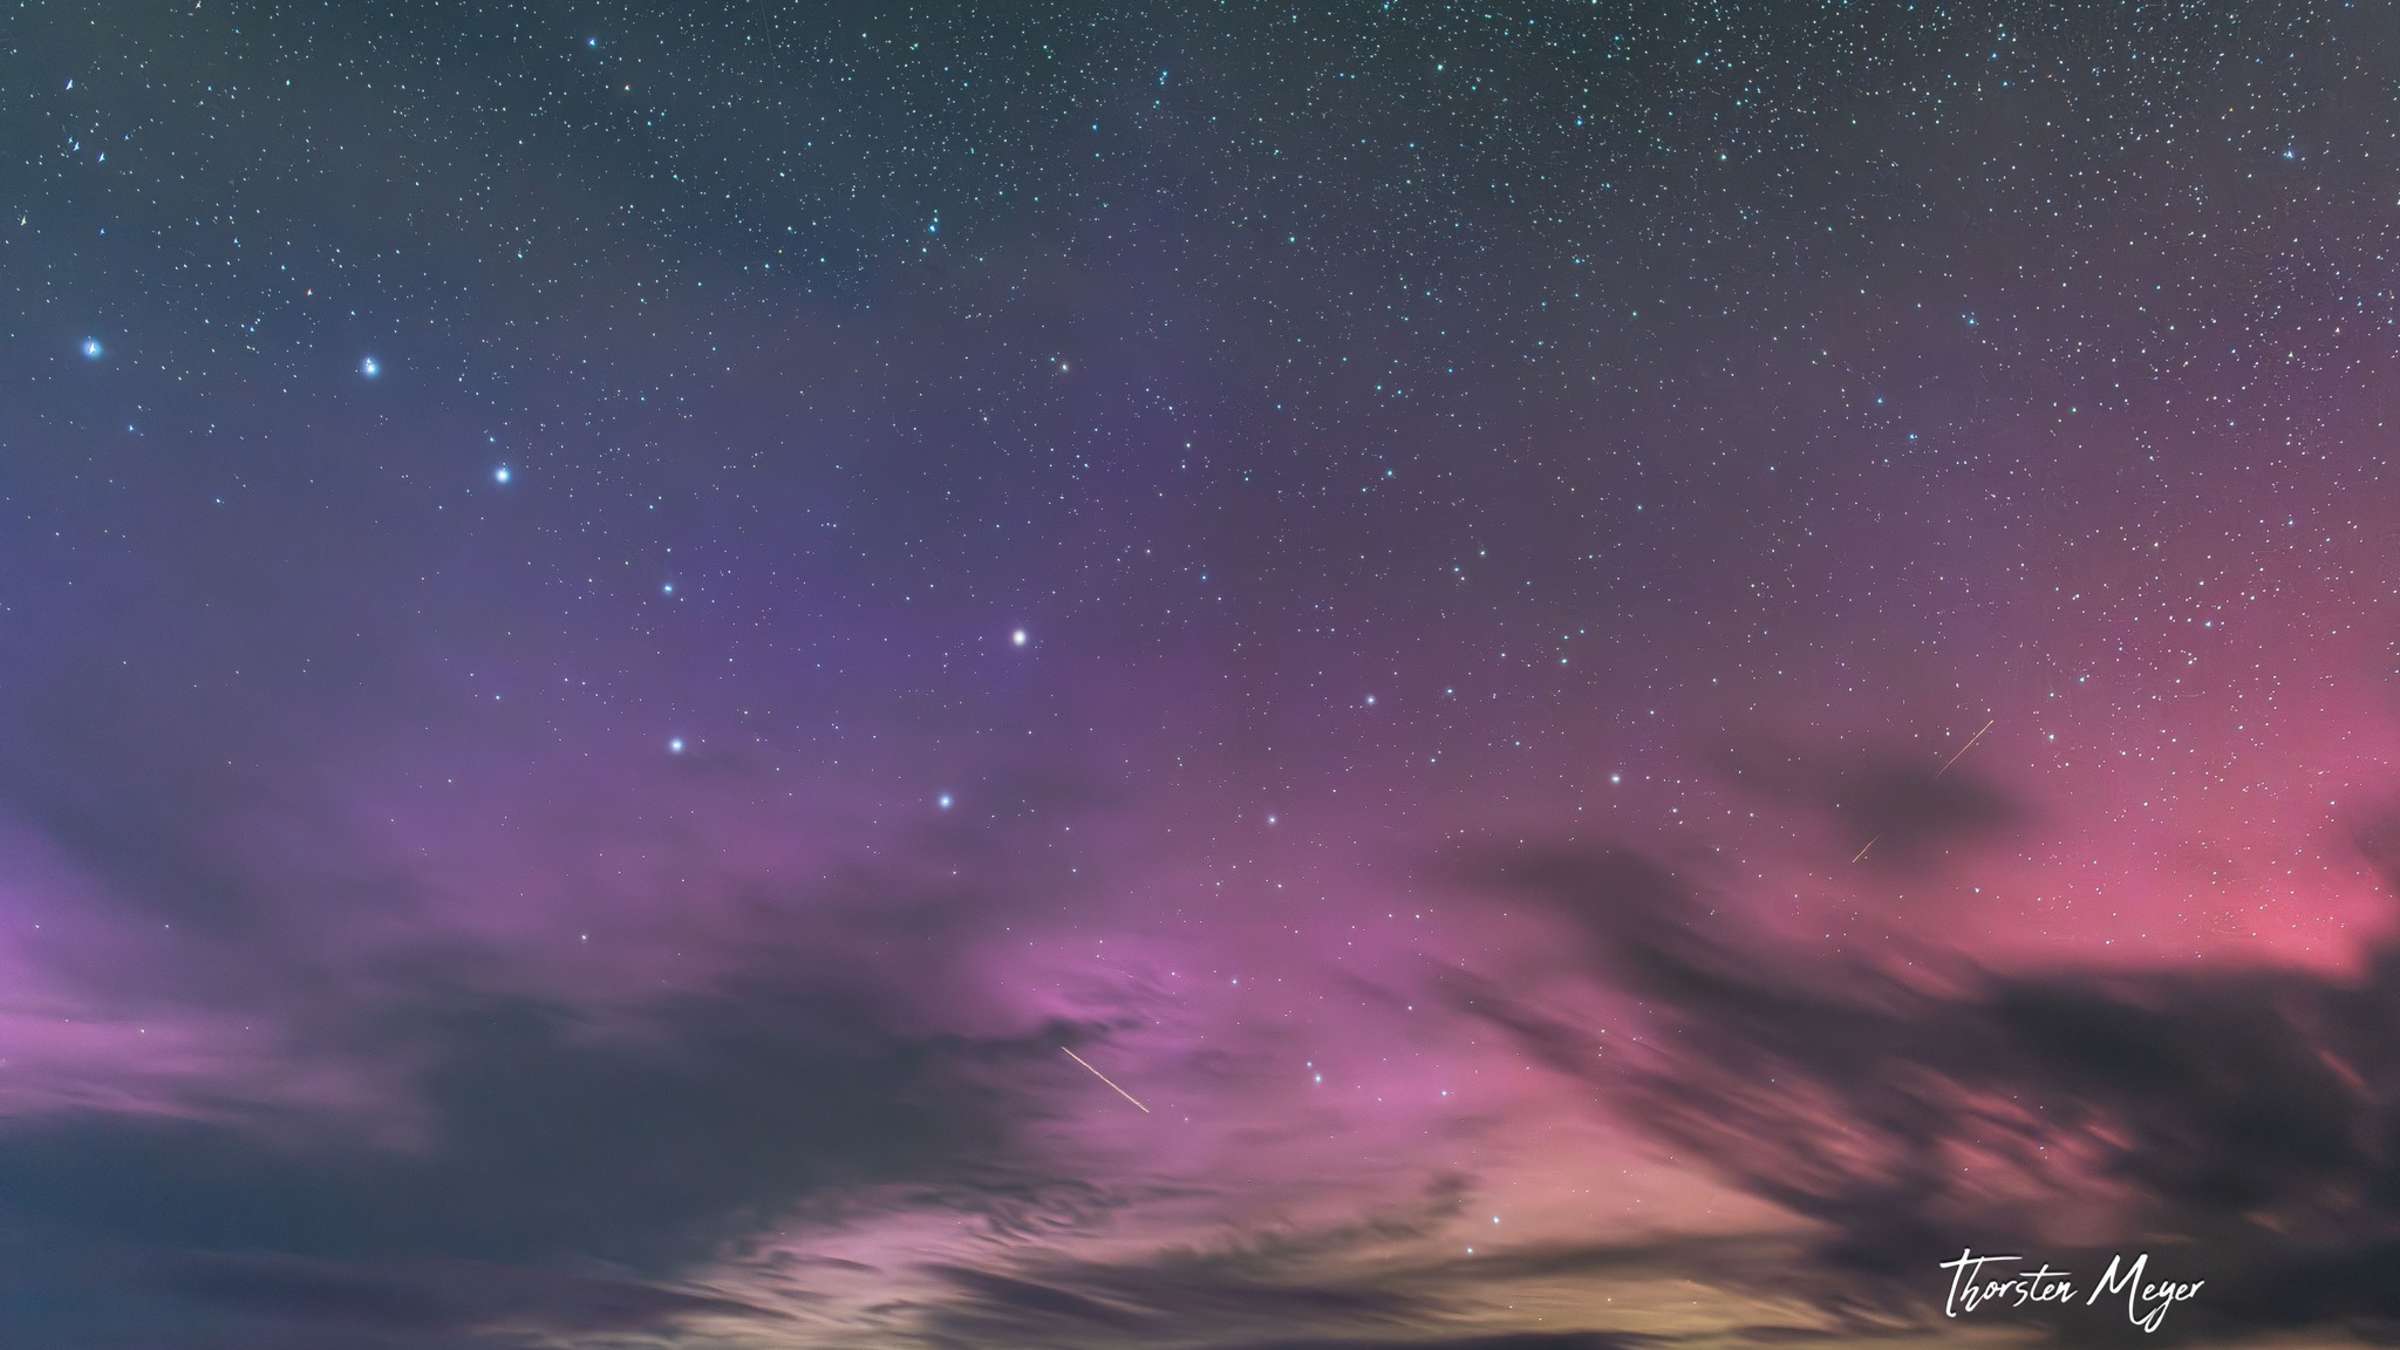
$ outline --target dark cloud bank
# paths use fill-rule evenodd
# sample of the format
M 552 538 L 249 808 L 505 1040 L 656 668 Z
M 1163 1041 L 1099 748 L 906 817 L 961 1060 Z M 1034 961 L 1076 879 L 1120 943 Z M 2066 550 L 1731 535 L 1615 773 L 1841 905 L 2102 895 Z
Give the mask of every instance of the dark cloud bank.
M 1510 1282 L 1679 1278 L 1810 1307 L 1809 1323 L 1746 1328 L 1711 1343 L 1859 1342 L 1940 1330 L 1938 1263 L 1961 1248 L 2032 1252 L 2090 1274 L 2115 1250 L 2147 1250 L 2171 1270 L 2208 1279 L 2208 1296 L 2176 1311 L 2165 1339 L 2230 1341 L 2298 1328 L 2364 1341 L 2400 1341 L 2400 945 L 2378 944 L 2350 979 L 2286 969 L 1994 972 L 1963 959 L 1877 965 L 1773 953 L 1663 863 L 1621 849 L 1524 846 L 1450 856 L 1451 878 L 1496 902 L 1545 908 L 1571 937 L 1572 980 L 1530 984 L 1451 968 L 1438 976 L 1455 1011 L 1500 1029 L 1551 1071 L 1591 1082 L 1606 1110 L 1730 1184 L 1807 1222 L 1806 1237 L 1672 1238 L 1515 1249 L 1468 1261 L 1393 1258 L 1455 1218 L 1471 1178 L 1432 1178 L 1415 1205 L 1333 1229 L 1096 1263 L 1032 1244 L 1006 1263 L 913 1268 L 918 1293 L 877 1310 L 889 1343 L 938 1347 L 1168 1345 L 1251 1350 L 1611 1350 L 1675 1339 L 1598 1331 L 1441 1337 Z M 567 1008 L 446 990 L 378 1003 L 324 1032 L 362 1055 L 410 1047 L 431 1129 L 415 1149 L 363 1143 L 303 1122 L 61 1113 L 0 1124 L 0 1322 L 35 1345 L 515 1349 L 569 1345 L 707 1345 L 695 1326 L 736 1327 L 801 1346 L 832 1343 L 791 1309 L 692 1281 L 711 1255 L 827 1195 L 892 1184 L 1004 1231 L 1079 1226 L 1125 1198 L 1092 1189 L 1030 1141 L 1040 1105 L 1003 1084 L 1095 1028 L 1056 1026 L 988 1041 L 918 1034 L 875 984 L 812 972 L 675 997 L 650 1010 L 644 1037 L 596 1036 Z M 1996 793 L 1959 774 L 1956 792 L 1913 801 L 1906 833 L 1933 841 L 2012 814 Z M 1641 1000 L 1658 1035 L 1607 1050 L 1566 1005 L 1602 987 Z M 2079 1307 L 2021 1319 L 2065 1344 L 2144 1340 L 2127 1322 Z M 2400 878 L 2400 823 L 2362 829 L 2358 845 L 2390 878 Z
M 227 1326 L 220 1341 L 186 1330 L 178 1344 L 405 1345 L 549 1345 L 549 1338 L 670 1329 L 695 1316 L 778 1322 L 788 1314 L 663 1281 L 729 1239 L 770 1223 L 807 1196 L 845 1186 L 952 1181 L 954 1206 L 1004 1209 L 1012 1191 L 992 1181 L 1018 1153 L 1018 1122 L 985 1080 L 986 1071 L 1045 1052 L 1073 1029 L 1016 1041 L 907 1038 L 869 1001 L 837 990 L 758 987 L 677 1001 L 637 1043 L 587 1036 L 567 1011 L 524 1002 L 428 1012 L 420 1025 L 379 1028 L 379 1038 L 434 1047 L 438 1058 L 420 1085 L 433 1127 L 422 1148 L 374 1147 L 312 1131 L 87 1113 L 13 1122 L 0 1132 L 0 1213 L 6 1220 L 0 1320 L 48 1345 L 155 1345 L 163 1327 Z
M 2151 1251 L 2160 1268 L 2208 1278 L 2207 1296 L 2176 1310 L 2170 1338 L 2229 1339 L 2302 1328 L 2382 1343 L 2400 1334 L 2400 945 L 2377 943 L 2354 979 L 2279 968 L 1997 973 L 1958 959 L 1927 966 L 1802 960 L 1735 926 L 1661 863 L 1627 851 L 1525 848 L 1479 854 L 1459 864 L 1470 884 L 1547 905 L 1573 926 L 1608 985 L 1645 1001 L 1661 1033 L 1643 1046 L 1603 1045 L 1579 1022 L 1471 974 L 1447 979 L 1456 1008 L 1499 1027 L 1551 1068 L 1601 1085 L 1620 1114 L 1719 1177 L 1816 1225 L 1819 1238 L 1775 1279 L 1791 1293 L 1837 1313 L 1902 1324 L 1924 1321 L 1941 1286 L 1933 1267 L 1961 1250 L 2035 1253 L 2092 1277 L 2115 1251 Z M 2025 1317 L 2070 1344 L 2143 1336 L 2080 1307 Z M 2359 845 L 2393 878 L 2400 830 L 2382 821 L 2360 832 Z

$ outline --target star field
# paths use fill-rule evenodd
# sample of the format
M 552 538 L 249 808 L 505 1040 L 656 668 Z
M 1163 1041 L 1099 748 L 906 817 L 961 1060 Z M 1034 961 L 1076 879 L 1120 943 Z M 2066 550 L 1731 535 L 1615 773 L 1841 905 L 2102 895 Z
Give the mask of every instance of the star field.
M 2022 1324 L 1941 1318 L 1939 1251 L 2188 1240 L 2219 1287 L 2170 1319 L 2220 1338 L 2346 1334 L 2400 1308 L 2332 1274 L 2391 1204 L 2379 1067 L 2400 1068 L 2388 1027 L 2400 517 L 2386 390 L 2400 386 L 2400 26 L 2375 6 L 2013 3 L 653 6 L 20 3 L 0 25 L 0 1342 L 98 1347 L 1454 1346 L 1974 1340 Z

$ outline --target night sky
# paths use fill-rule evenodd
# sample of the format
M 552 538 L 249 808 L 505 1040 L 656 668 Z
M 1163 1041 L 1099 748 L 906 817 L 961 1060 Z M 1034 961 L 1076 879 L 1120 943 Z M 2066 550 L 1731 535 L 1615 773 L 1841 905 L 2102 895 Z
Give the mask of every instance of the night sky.
M 2400 384 L 2400 16 L 2380 4 L 1366 2 L 853 6 L 14 0 L 0 14 L 0 1344 L 61 1350 L 1590 1349 L 1673 1346 L 2369 1341 L 2400 1329 L 2400 496 L 2387 425 Z M 2206 1288 L 2145 1338 L 2117 1301 L 1944 1316 L 1945 1262 L 1965 1248 L 2045 1258 L 2088 1281 L 2118 1251 Z

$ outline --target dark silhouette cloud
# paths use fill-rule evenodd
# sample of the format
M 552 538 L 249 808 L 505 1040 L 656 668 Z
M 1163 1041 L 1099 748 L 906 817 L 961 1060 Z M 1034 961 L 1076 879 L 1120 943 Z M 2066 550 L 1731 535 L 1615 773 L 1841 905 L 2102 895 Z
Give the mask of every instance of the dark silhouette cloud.
M 1430 1178 L 1415 1201 L 1351 1223 L 1283 1232 L 1204 1247 L 1171 1247 L 1121 1259 L 1072 1258 L 1059 1253 L 1031 1254 L 1000 1271 L 943 1265 L 931 1270 L 948 1288 L 944 1295 L 911 1312 L 908 1330 L 937 1344 L 970 1346 L 1265 1345 L 1312 1333 L 1356 1344 L 1402 1344 L 1412 1335 L 1431 1335 L 1474 1310 L 1459 1268 L 1414 1266 L 1392 1256 L 1456 1216 L 1470 1181 L 1454 1174 Z
M 289 1257 L 214 1255 L 183 1260 L 164 1273 L 161 1286 L 196 1302 L 274 1322 L 302 1322 L 326 1329 L 462 1338 L 527 1315 L 549 1330 L 583 1334 L 670 1330 L 686 1319 L 702 1317 L 771 1323 L 791 1321 L 788 1314 L 727 1297 L 623 1279 L 446 1262 L 363 1269 Z
M 1114 1262 L 1029 1258 L 1004 1277 L 987 1270 L 942 1269 L 949 1291 L 937 1299 L 894 1310 L 900 1334 L 940 1346 L 1082 1350 L 1125 1345 L 1169 1345 L 1202 1350 L 1534 1350 L 1740 1344 L 1862 1344 L 1906 1333 L 1901 1323 L 1834 1310 L 1814 1325 L 1760 1322 L 1723 1331 L 1505 1330 L 1488 1326 L 1496 1310 L 1531 1292 L 1549 1300 L 1647 1281 L 1708 1284 L 1724 1291 L 1774 1287 L 1803 1267 L 1807 1249 L 1787 1236 L 1660 1234 L 1617 1242 L 1539 1243 L 1433 1257 L 1416 1241 L 1437 1234 L 1469 1180 L 1437 1178 L 1423 1204 L 1358 1223 L 1203 1249 L 1169 1248 Z
M 1466 858 L 1461 874 L 1572 919 L 1612 988 L 1644 1001 L 1658 1034 L 1598 1055 L 1595 1036 L 1540 997 L 1462 972 L 1444 977 L 1454 1007 L 1503 1030 L 1547 1067 L 1600 1085 L 1613 1112 L 1740 1188 L 1820 1226 L 1812 1252 L 1779 1274 L 1788 1291 L 1824 1306 L 1923 1316 L 1935 1263 L 1965 1246 L 2083 1260 L 2095 1276 L 2112 1250 L 2151 1250 L 2173 1268 L 2210 1279 L 2210 1297 L 2177 1313 L 2180 1335 L 2383 1323 L 2400 1315 L 2389 1259 L 2400 1254 L 2400 1105 L 2386 1087 L 2400 1072 L 2400 946 L 2377 944 L 2356 978 L 2290 968 L 1992 971 L 1958 960 L 1938 972 L 1838 958 L 1804 960 L 1739 927 L 1666 868 L 1626 851 L 1523 848 Z M 2053 1328 L 2076 1343 L 2138 1331 L 2088 1317 Z M 2392 830 L 2381 820 L 2360 833 L 2369 851 Z
M 854 990 L 812 980 L 802 986 L 762 983 L 669 1001 L 634 1035 L 616 1035 L 565 1009 L 526 1001 L 421 1008 L 407 1025 L 378 1025 L 378 1042 L 409 1045 L 428 1061 L 421 1082 L 428 1136 L 414 1148 L 363 1143 L 314 1128 L 289 1139 L 244 1123 L 97 1115 L 39 1117 L 0 1126 L 0 1213 L 13 1231 L 41 1239 L 180 1259 L 138 1263 L 127 1276 L 167 1309 L 191 1300 L 282 1321 L 465 1337 L 483 1327 L 531 1327 L 556 1332 L 677 1324 L 695 1317 L 773 1318 L 781 1314 L 672 1283 L 685 1268 L 814 1194 L 837 1187 L 930 1182 L 961 1198 L 1020 1155 L 1028 1101 L 1004 1101 L 988 1079 L 1044 1055 L 1069 1028 L 985 1041 L 898 1032 L 895 1012 Z M 49 1290 L 37 1323 L 67 1335 L 106 1320 L 67 1283 Z M 1040 1202 L 1042 1181 L 1006 1175 L 980 1203 L 998 1213 Z M 596 1261 L 625 1272 L 619 1279 L 578 1278 L 571 1272 Z M 86 1288 L 92 1299 L 121 1298 L 122 1288 Z
M 1262 1340 L 1242 1346 L 1237 1350 L 1399 1350 L 1404 1344 L 1420 1350 L 1633 1350 L 1667 1342 L 1655 1336 L 1629 1336 L 1611 1331 L 1512 1331 L 1495 1336 L 1453 1336 L 1428 1340 Z

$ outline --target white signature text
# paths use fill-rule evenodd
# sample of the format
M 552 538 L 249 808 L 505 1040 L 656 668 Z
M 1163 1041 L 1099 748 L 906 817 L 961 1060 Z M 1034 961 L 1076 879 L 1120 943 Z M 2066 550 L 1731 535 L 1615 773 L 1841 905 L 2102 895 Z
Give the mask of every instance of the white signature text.
M 2021 1268 L 2025 1258 L 2018 1255 L 1977 1255 L 1968 1247 L 1957 1259 L 1939 1264 L 1952 1274 L 1944 1313 L 1951 1318 L 1986 1306 L 2021 1307 L 2030 1304 L 2069 1304 L 2076 1301 L 2079 1291 L 2068 1271 L 2042 1263 L 2032 1271 Z M 2139 1253 L 2128 1264 L 2121 1254 L 2112 1257 L 2104 1273 L 2081 1301 L 2088 1307 L 2108 1298 L 2123 1297 L 2129 1321 L 2146 1332 L 2156 1332 L 2171 1308 L 2196 1296 L 2206 1281 L 2182 1282 L 2146 1279 L 2148 1253 Z

